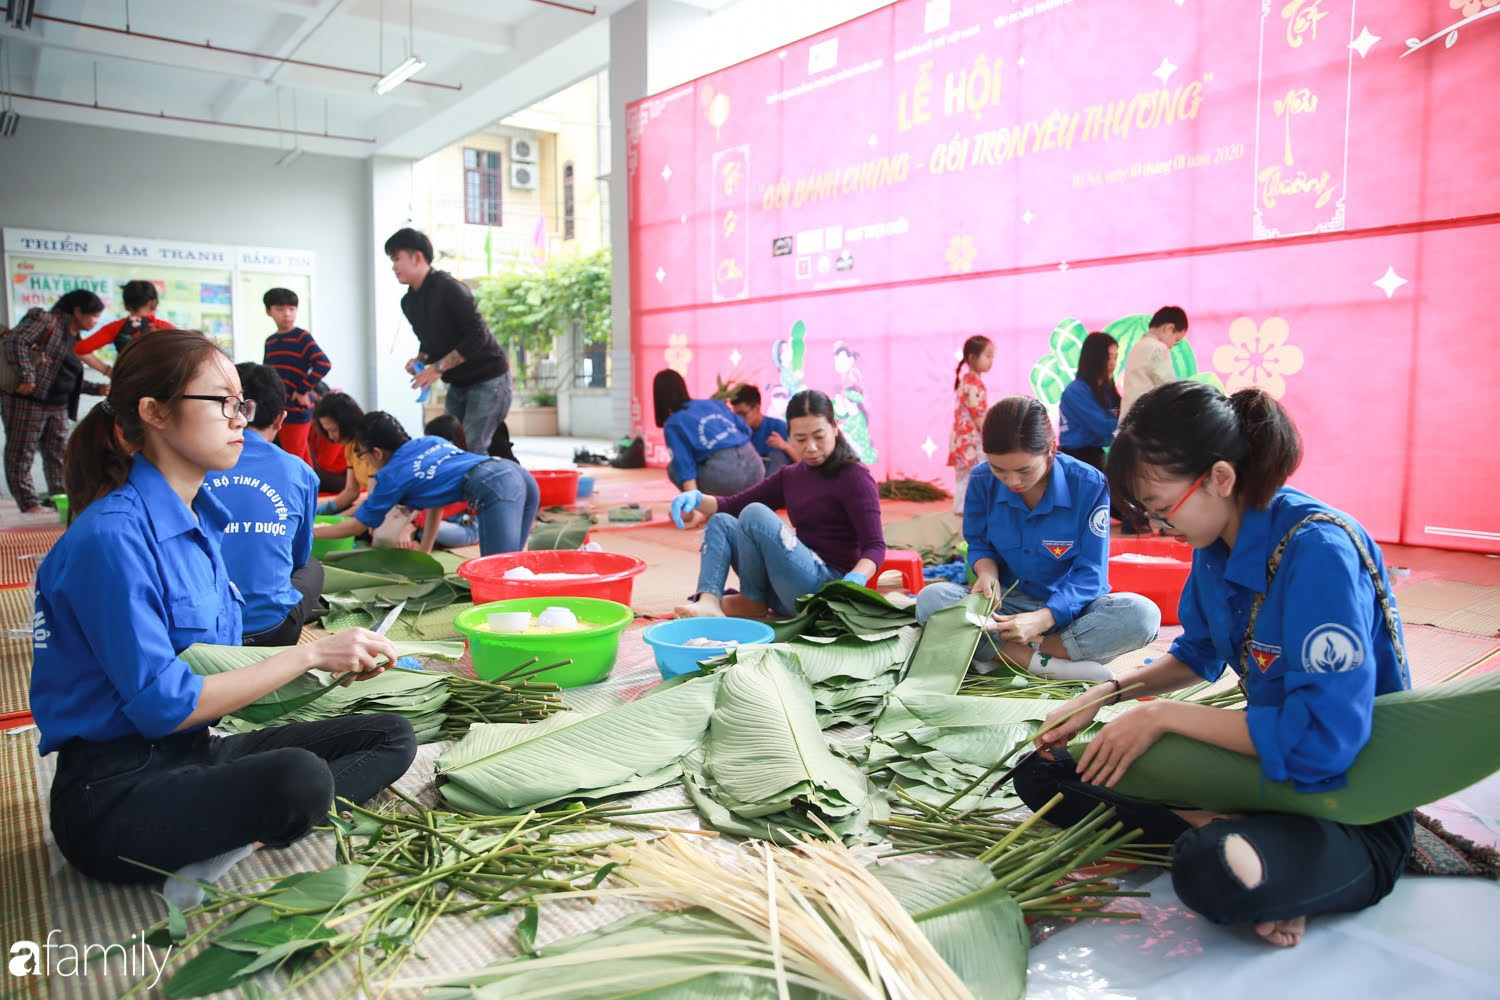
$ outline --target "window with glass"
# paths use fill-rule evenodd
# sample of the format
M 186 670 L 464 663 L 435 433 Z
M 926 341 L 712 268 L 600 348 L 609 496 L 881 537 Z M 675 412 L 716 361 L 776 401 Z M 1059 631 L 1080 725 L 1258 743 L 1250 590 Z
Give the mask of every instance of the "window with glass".
M 464 148 L 464 161 L 465 220 L 467 224 L 494 226 L 502 225 L 501 204 L 501 156 L 499 152 Z

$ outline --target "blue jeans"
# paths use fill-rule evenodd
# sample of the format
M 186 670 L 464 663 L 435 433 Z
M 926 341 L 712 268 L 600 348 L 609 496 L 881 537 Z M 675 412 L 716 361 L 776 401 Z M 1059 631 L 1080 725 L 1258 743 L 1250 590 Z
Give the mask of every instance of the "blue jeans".
M 504 459 L 492 458 L 474 467 L 463 479 L 463 497 L 475 511 L 481 554 L 487 555 L 524 550 L 539 507 L 539 489 L 533 476 L 517 463 Z
M 475 545 L 479 540 L 479 531 L 476 520 L 467 512 L 444 520 L 438 527 L 435 543 L 437 547 L 448 549 Z
M 729 570 L 733 568 L 738 575 L 742 592 L 749 599 L 766 603 L 780 615 L 793 615 L 797 597 L 818 591 L 824 584 L 840 578 L 841 574 L 829 568 L 817 554 L 797 539 L 791 529 L 766 505 L 754 503 L 745 507 L 738 516 L 720 513 L 711 518 L 705 530 L 697 591 L 722 597 Z
M 512 375 L 508 372 L 494 378 L 463 386 L 448 385 L 444 412 L 458 418 L 463 427 L 468 450 L 478 454 L 488 454 L 489 445 L 496 428 L 506 417 L 511 406 L 513 395 Z
M 1073 622 L 1053 632 L 1059 635 L 1070 659 L 1106 662 L 1124 653 L 1141 647 L 1155 639 L 1160 627 L 1160 611 L 1154 603 L 1135 593 L 1108 593 L 1087 604 Z M 969 587 L 946 582 L 937 582 L 925 586 L 917 596 L 916 611 L 918 622 L 923 624 L 937 611 L 956 604 L 970 592 Z M 1005 615 L 1036 611 L 1046 604 L 1022 592 L 1019 587 L 1010 592 L 998 610 Z
M 781 468 L 793 464 L 790 456 L 784 451 L 778 448 L 771 448 L 768 453 L 763 459 L 766 475 L 769 476 Z

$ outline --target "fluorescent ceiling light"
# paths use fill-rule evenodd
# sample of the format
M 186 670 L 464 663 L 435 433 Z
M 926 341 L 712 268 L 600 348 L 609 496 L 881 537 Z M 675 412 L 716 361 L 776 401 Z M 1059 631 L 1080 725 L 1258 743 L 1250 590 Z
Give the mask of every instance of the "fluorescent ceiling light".
M 384 95 L 423 69 L 427 64 L 417 56 L 412 55 L 389 73 L 374 84 L 374 92 L 378 95 Z
M 293 147 L 285 152 L 274 165 L 278 167 L 287 167 L 299 158 L 304 152 L 303 148 L 299 145 Z

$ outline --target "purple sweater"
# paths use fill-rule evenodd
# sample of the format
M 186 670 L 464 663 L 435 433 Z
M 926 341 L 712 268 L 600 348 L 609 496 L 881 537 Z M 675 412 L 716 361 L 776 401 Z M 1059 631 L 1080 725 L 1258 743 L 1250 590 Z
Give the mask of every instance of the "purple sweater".
M 826 478 L 818 470 L 799 463 L 781 468 L 755 485 L 731 497 L 716 497 L 720 512 L 737 515 L 751 503 L 761 503 L 774 510 L 786 509 L 799 538 L 831 568 L 846 574 L 862 558 L 870 559 L 878 568 L 884 561 L 886 551 L 877 486 L 867 468 L 857 462 L 848 463 L 834 477 Z

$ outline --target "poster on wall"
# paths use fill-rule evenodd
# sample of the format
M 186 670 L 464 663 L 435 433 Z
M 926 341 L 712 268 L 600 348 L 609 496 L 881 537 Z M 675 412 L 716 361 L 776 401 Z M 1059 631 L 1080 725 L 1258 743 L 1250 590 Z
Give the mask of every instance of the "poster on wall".
M 267 335 L 274 330 L 260 303 L 260 294 L 279 283 L 299 293 L 303 322 L 310 311 L 314 257 L 311 252 L 237 247 L 185 242 L 7 228 L 3 230 L 6 287 L 5 317 L 12 325 L 33 307 L 50 308 L 63 293 L 80 287 L 95 292 L 105 304 L 100 326 L 126 315 L 120 298 L 122 285 L 131 280 L 150 280 L 159 292 L 158 316 L 180 328 L 201 330 L 233 356 L 259 359 L 261 339 L 255 335 L 263 327 Z M 105 361 L 113 361 L 112 346 L 98 352 Z
M 1282 400 L 1299 424 L 1308 449 L 1294 483 L 1359 516 L 1379 539 L 1500 551 L 1500 506 L 1476 500 L 1500 490 L 1500 450 L 1466 454 L 1450 428 L 1454 411 L 1486 412 L 1500 396 L 1500 370 L 1470 348 L 1486 322 L 1482 291 L 1500 280 L 1500 186 L 1480 181 L 1500 171 L 1500 103 L 1473 101 L 1500 63 L 1500 17 L 1454 0 L 1301 0 L 1255 4 L 1121 4 L 1098 0 L 904 0 L 629 106 L 626 119 L 634 395 L 654 464 L 667 459 L 660 432 L 649 425 L 651 376 L 665 366 L 681 370 L 695 394 L 706 395 L 721 381 L 755 383 L 774 414 L 803 386 L 828 393 L 847 436 L 878 474 L 953 482 L 948 460 L 959 345 L 976 333 L 996 342 L 988 399 L 1025 392 L 1055 407 L 1089 331 L 1109 332 L 1125 356 L 1159 306 L 1182 305 L 1190 317 L 1189 337 L 1172 352 L 1177 375 L 1232 390 L 1256 385 Z

